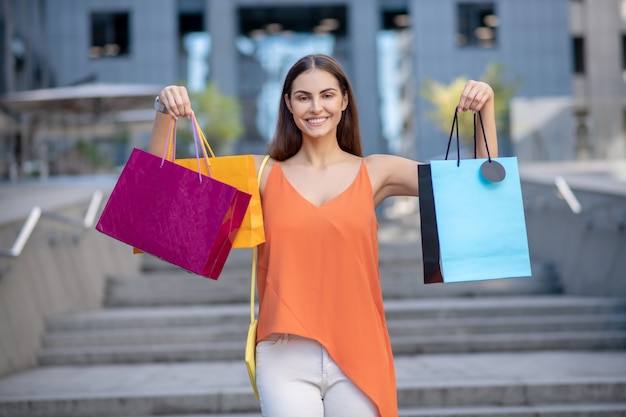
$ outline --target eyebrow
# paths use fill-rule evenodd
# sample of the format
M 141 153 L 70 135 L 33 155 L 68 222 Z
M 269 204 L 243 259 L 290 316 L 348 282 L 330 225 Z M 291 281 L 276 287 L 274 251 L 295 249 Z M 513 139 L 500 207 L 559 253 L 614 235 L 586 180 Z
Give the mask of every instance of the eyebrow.
M 324 93 L 330 91 L 337 91 L 339 90 L 333 87 L 330 87 L 320 91 L 320 93 Z M 311 93 L 307 91 L 303 90 L 296 90 L 298 91 L 294 91 L 293 94 L 298 94 L 298 93 L 311 95 Z

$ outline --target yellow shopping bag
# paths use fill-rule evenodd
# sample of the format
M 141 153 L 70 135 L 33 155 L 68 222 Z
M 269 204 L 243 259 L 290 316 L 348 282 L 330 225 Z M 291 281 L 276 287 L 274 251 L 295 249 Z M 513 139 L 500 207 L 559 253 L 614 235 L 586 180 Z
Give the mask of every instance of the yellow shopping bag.
M 260 194 L 257 180 L 255 163 L 253 155 L 241 155 L 216 157 L 213 152 L 194 115 L 192 121 L 193 133 L 199 137 L 199 141 L 211 157 L 206 158 L 206 163 L 198 164 L 197 158 L 175 159 L 175 163 L 195 171 L 199 169 L 201 173 L 232 186 L 239 190 L 251 195 L 250 202 L 241 225 L 233 243 L 232 248 L 251 248 L 265 242 L 265 237 Z M 172 123 L 170 130 L 170 146 L 167 152 L 167 159 L 172 160 L 175 156 L 175 146 L 176 124 Z M 141 253 L 140 250 L 135 249 L 133 253 Z

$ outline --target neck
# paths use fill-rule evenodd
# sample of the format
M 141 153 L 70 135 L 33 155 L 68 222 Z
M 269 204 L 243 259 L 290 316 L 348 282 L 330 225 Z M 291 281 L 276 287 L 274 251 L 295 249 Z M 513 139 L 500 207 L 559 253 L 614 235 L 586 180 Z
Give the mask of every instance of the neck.
M 293 158 L 299 161 L 299 162 L 318 167 L 324 166 L 333 163 L 346 154 L 339 146 L 336 137 L 333 137 L 325 140 L 318 138 L 312 140 L 304 139 L 301 148 Z

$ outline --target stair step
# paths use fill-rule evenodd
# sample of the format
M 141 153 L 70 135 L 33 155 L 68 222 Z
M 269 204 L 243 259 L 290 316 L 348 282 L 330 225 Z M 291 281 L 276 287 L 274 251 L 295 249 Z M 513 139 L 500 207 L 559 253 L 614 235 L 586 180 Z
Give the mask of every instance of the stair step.
M 187 305 L 245 302 L 249 298 L 250 265 L 237 264 L 233 266 L 226 266 L 217 281 L 190 274 L 176 267 L 156 269 L 148 274 L 136 276 L 120 276 L 109 278 L 106 289 L 105 305 L 109 307 Z M 384 260 L 380 262 L 382 294 L 386 300 L 399 299 L 483 296 L 492 296 L 544 294 L 555 293 L 559 291 L 547 273 L 541 272 L 543 265 L 533 265 L 533 278 L 489 280 L 465 283 L 426 285 L 422 283 L 422 271 L 419 259 L 407 259 L 400 257 L 400 259 Z
M 225 269 L 218 281 L 212 280 L 180 271 L 164 272 L 153 272 L 148 276 L 126 277 L 112 277 L 107 282 L 105 301 L 106 307 L 131 307 L 150 306 L 219 304 L 240 303 L 249 300 L 250 270 L 238 269 Z
M 575 404 L 508 407 L 482 407 L 411 409 L 400 409 L 398 416 L 401 417 L 622 417 L 626 415 L 626 403 L 619 403 L 617 404 Z M 251 413 L 241 414 L 219 414 L 169 415 L 160 417 L 261 417 L 261 413 Z
M 620 314 L 609 315 L 604 314 L 595 316 L 550 316 L 520 317 L 462 318 L 444 318 L 408 320 L 392 320 L 387 323 L 391 337 L 426 336 L 459 336 L 478 334 L 509 333 L 614 331 L 626 330 L 626 315 Z M 230 323 L 207 326 L 174 326 L 158 328 L 134 328 L 58 331 L 46 332 L 42 338 L 42 346 L 46 348 L 155 344 L 172 343 L 190 343 L 240 340 L 247 330 L 247 323 Z
M 459 353 L 482 352 L 508 352 L 542 350 L 615 350 L 626 349 L 626 332 L 610 332 L 571 332 L 549 333 L 525 333 L 479 334 L 395 337 L 391 341 L 394 355 L 408 355 L 422 353 Z
M 412 300 L 387 300 L 385 306 L 394 355 L 409 355 L 421 353 L 449 353 L 546 350 L 603 350 L 626 349 L 626 300 L 548 296 L 530 297 Z M 120 308 L 58 316 L 49 319 L 38 359 L 43 366 L 115 363 L 127 363 L 236 360 L 240 358 L 249 320 L 249 307 L 245 305 L 223 305 L 204 306 L 135 308 Z
M 235 360 L 243 358 L 245 335 L 237 342 L 216 342 L 209 344 L 204 343 L 186 344 L 168 344 L 129 346 L 125 345 L 96 347 L 74 348 L 61 348 L 41 349 L 38 353 L 38 364 L 42 366 L 79 365 L 102 364 L 177 362 L 212 361 Z
M 595 315 L 563 315 L 484 317 L 473 317 L 463 318 L 457 317 L 413 320 L 409 319 L 387 321 L 390 334 L 399 336 L 404 335 L 459 334 L 474 333 L 527 332 L 584 331 L 613 330 L 626 330 L 626 314 L 597 314 Z
M 162 416 L 157 417 L 262 417 L 261 412 L 256 413 L 231 413 L 225 414 L 221 413 L 217 414 L 214 413 L 210 414 L 192 414 L 194 415 L 186 414 L 182 415 L 182 414 Z M 143 417 L 155 417 L 153 416 L 140 416 Z
M 175 415 L 159 416 L 160 417 L 263 417 L 259 411 L 258 413 L 231 413 L 225 414 L 221 413 L 217 414 L 214 413 L 210 414 L 192 414 L 194 415 L 186 414 L 182 415 L 182 414 Z M 155 417 L 153 416 L 140 416 L 143 417 Z
M 385 310 L 388 321 L 454 318 L 471 318 L 516 317 L 532 316 L 545 317 L 553 315 L 569 315 L 573 316 L 619 314 L 626 314 L 626 300 L 550 296 L 532 297 L 468 298 L 460 299 L 406 300 L 385 300 Z M 97 311 L 65 314 L 49 318 L 46 323 L 46 328 L 51 331 L 64 330 L 77 330 L 162 327 L 175 326 L 194 326 L 249 322 L 249 306 L 245 304 L 199 306 L 136 308 L 120 308 Z
M 126 345 L 130 346 L 135 345 L 177 344 L 204 343 L 230 341 L 240 341 L 247 336 L 248 323 L 234 323 L 232 324 L 219 324 L 212 326 L 175 327 L 153 328 L 133 328 L 94 330 L 62 331 L 50 332 L 45 333 L 42 339 L 42 347 L 47 348 L 57 348 L 72 347 L 77 348 L 95 346 L 101 347 L 106 346 Z
M 413 409 L 403 409 L 399 410 L 399 417 L 622 417 L 626 416 L 626 403 L 619 403 L 615 404 L 563 404 L 532 406 L 504 407 L 505 406 L 483 407 L 445 408 Z
M 528 382 L 503 384 L 486 381 L 480 384 L 460 384 L 456 386 L 404 386 L 398 388 L 399 406 L 406 410 L 405 416 L 445 416 L 446 408 L 457 415 L 463 410 L 468 411 L 475 407 L 484 410 L 488 408 L 493 411 L 500 407 L 508 407 L 519 410 L 521 406 L 529 410 L 528 401 L 535 407 L 543 407 L 553 404 L 569 404 L 572 410 L 581 403 L 589 410 L 590 405 L 607 403 L 615 410 L 615 401 L 626 402 L 626 378 L 621 381 L 599 381 L 579 382 L 555 381 L 548 383 L 536 383 Z M 259 404 L 249 388 L 212 390 L 192 389 L 186 390 L 138 393 L 131 394 L 118 391 L 85 395 L 50 396 L 44 397 L 32 395 L 28 398 L 0 398 L 0 417 L 97 417 L 177 413 L 242 413 L 258 412 Z M 424 409 L 415 409 L 420 402 Z M 439 413 L 425 414 L 432 409 Z
M 96 329 L 117 329 L 156 328 L 174 326 L 192 326 L 246 323 L 250 322 L 250 314 L 249 305 L 241 304 L 235 305 L 227 305 L 171 307 L 137 308 L 122 308 L 90 311 L 86 312 L 64 314 L 51 317 L 46 320 L 46 328 L 50 331 L 70 331 Z
M 420 336 L 412 337 L 392 337 L 391 342 L 394 355 L 409 355 L 431 353 L 510 352 L 540 350 L 613 350 L 626 349 L 626 331 L 622 332 L 589 332 L 480 334 Z M 185 343 L 184 341 L 156 344 L 69 347 L 43 348 L 38 353 L 39 364 L 43 366 L 103 364 L 112 363 L 142 363 L 155 362 L 236 360 L 242 358 L 246 328 L 242 330 L 237 340 L 229 341 Z
M 460 415 L 460 409 L 489 409 L 501 407 L 552 407 L 556 404 L 573 408 L 596 407 L 604 412 L 615 404 L 626 404 L 626 351 L 612 352 L 524 352 L 508 353 L 400 356 L 395 358 L 399 406 L 409 414 L 435 408 L 442 416 L 453 411 Z M 10 375 L 0 380 L 0 417 L 98 417 L 150 415 L 258 413 L 258 403 L 252 393 L 243 359 L 234 361 L 45 367 Z M 553 410 L 549 417 L 562 417 Z M 524 416 L 519 409 L 513 416 Z M 574 417 L 585 415 L 575 412 Z
M 397 319 L 469 317 L 537 316 L 562 315 L 578 315 L 612 313 L 626 314 L 626 299 L 596 298 L 590 298 L 563 296 L 523 296 L 519 297 L 489 297 L 467 298 L 446 298 L 426 300 L 390 300 L 385 302 L 385 309 L 388 319 Z

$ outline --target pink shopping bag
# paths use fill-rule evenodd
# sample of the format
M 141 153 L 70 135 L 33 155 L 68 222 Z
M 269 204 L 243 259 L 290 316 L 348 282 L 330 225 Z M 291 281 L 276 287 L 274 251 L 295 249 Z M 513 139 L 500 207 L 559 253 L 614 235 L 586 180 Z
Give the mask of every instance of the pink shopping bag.
M 115 186 L 95 229 L 105 234 L 189 271 L 208 278 L 217 279 L 224 265 L 249 203 L 251 196 L 229 185 L 138 149 L 134 149 Z

